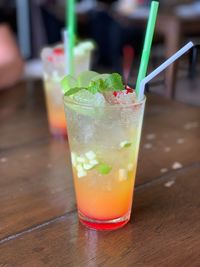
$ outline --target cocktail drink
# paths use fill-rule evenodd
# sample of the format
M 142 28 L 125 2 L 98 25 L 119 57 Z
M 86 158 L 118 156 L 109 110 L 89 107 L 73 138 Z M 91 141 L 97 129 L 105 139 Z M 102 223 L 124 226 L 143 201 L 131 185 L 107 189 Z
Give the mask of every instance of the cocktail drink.
M 66 65 L 67 60 L 65 56 L 64 51 L 63 45 L 58 45 L 53 48 L 47 47 L 43 49 L 41 55 L 43 63 L 43 70 L 44 84 L 48 117 L 50 131 L 53 136 L 60 137 L 65 137 L 67 133 L 66 130 L 66 123 L 63 104 L 63 92 L 61 87 L 60 82 L 66 73 L 67 66 Z M 74 66 L 75 76 L 86 70 L 89 70 L 90 66 L 91 53 L 94 48 L 92 42 L 86 41 L 78 44 L 74 49 Z
M 90 86 L 90 90 L 83 89 L 73 95 L 65 96 L 64 100 L 72 162 L 75 189 L 79 218 L 82 223 L 88 227 L 101 230 L 105 229 L 110 230 L 121 227 L 129 221 L 131 212 L 132 203 L 138 154 L 144 110 L 145 100 L 138 102 L 132 89 L 127 88 L 121 91 L 115 91 L 105 87 L 102 91 L 103 82 L 107 86 L 116 86 L 116 81 L 112 84 L 111 76 L 106 75 L 98 75 L 92 79 L 94 82 L 89 81 Z M 97 87 L 101 88 L 95 94 L 93 90 Z M 84 79 L 78 79 L 79 81 Z

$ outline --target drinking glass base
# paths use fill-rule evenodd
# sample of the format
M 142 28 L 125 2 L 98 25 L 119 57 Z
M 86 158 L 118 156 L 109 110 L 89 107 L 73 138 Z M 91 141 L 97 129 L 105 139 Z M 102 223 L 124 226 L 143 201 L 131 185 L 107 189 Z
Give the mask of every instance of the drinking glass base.
M 79 211 L 78 213 L 80 222 L 85 226 L 90 229 L 97 230 L 115 230 L 121 228 L 129 222 L 130 218 L 130 214 L 125 215 L 125 216 L 113 219 L 105 220 L 100 220 L 86 216 L 82 213 Z

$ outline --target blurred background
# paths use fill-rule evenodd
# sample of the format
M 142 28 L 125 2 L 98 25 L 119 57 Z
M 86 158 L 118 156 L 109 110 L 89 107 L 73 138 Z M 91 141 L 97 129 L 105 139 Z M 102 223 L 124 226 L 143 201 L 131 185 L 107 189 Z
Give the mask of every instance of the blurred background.
M 46 46 L 50 46 L 62 42 L 62 31 L 65 27 L 66 23 L 66 13 L 65 9 L 66 1 L 62 0 L 0 0 L 0 70 L 2 70 L 0 77 L 0 88 L 4 89 L 10 86 L 22 78 L 26 80 L 41 79 L 43 71 L 40 56 L 42 48 Z M 130 83 L 134 85 L 137 75 L 148 13 L 150 1 L 146 0 L 113 0 L 115 1 L 106 0 L 102 1 L 92 0 L 77 1 L 76 7 L 77 19 L 77 40 L 90 39 L 94 41 L 96 48 L 92 60 L 92 69 L 101 72 L 106 72 L 117 71 L 123 74 L 123 51 L 124 47 L 129 46 L 134 49 L 134 60 L 130 77 Z M 189 40 L 200 43 L 200 9 L 200 1 L 184 0 L 161 0 L 159 13 L 160 17 L 157 23 L 157 30 L 155 35 L 149 68 L 149 72 L 159 65 L 168 56 L 173 53 Z M 197 105 L 200 104 L 200 94 L 198 78 L 199 66 L 198 53 L 198 49 L 194 49 L 188 56 L 183 58 L 174 74 L 177 78 L 175 83 L 171 80 L 167 86 L 174 86 L 176 98 L 181 101 Z M 163 74 L 151 84 L 150 90 L 157 93 L 166 95 L 165 90 L 165 75 Z M 13 64 L 5 66 L 7 61 Z

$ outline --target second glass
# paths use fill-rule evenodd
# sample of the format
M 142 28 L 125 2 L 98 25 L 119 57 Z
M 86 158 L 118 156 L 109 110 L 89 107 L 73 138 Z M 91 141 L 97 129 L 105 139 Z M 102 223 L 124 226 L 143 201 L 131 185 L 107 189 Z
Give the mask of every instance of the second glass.
M 43 65 L 44 88 L 45 90 L 46 101 L 48 117 L 50 131 L 53 136 L 57 137 L 62 138 L 67 136 L 66 125 L 63 103 L 63 94 L 60 82 L 66 74 L 66 62 L 63 45 L 58 45 L 54 47 L 47 47 L 43 49 L 41 54 Z M 90 67 L 91 55 L 93 48 L 94 48 L 92 42 L 86 41 L 78 44 L 74 49 L 74 67 L 75 71 L 74 75 L 75 77 L 84 71 L 89 70 Z

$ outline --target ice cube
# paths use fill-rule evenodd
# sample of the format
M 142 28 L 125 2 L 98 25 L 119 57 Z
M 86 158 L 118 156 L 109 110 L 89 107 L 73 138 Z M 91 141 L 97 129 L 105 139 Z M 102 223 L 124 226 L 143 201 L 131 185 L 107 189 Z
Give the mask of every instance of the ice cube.
M 52 53 L 52 49 L 50 48 L 44 48 L 41 53 L 42 60 L 47 60 L 47 59 Z
M 87 174 L 87 172 L 83 170 L 82 170 L 78 172 L 77 173 L 78 178 L 81 178 L 86 176 Z
M 99 164 L 98 160 L 94 159 L 92 160 L 90 160 L 90 165 L 91 163 L 94 167 L 95 166 Z
M 83 166 L 84 170 L 89 170 L 93 168 L 95 166 L 89 163 L 84 163 Z
M 81 156 L 80 156 L 76 158 L 77 162 L 81 163 L 85 163 L 86 161 L 85 157 Z
M 126 169 L 119 169 L 119 181 L 124 181 L 128 179 L 128 173 Z
M 100 93 L 93 94 L 88 91 L 84 89 L 74 95 L 74 100 L 80 104 L 85 105 L 92 106 L 96 106 L 96 107 L 100 106 L 104 106 L 105 102 L 105 100 L 104 96 Z
M 77 165 L 77 155 L 73 152 L 72 151 L 71 156 L 72 165 L 75 166 Z

